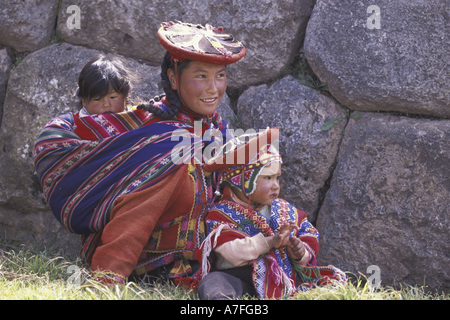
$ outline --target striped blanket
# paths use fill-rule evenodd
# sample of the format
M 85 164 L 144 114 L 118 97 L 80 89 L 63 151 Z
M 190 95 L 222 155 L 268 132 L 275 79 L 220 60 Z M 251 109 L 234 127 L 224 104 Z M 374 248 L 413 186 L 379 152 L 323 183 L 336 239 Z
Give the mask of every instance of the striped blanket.
M 194 142 L 194 120 L 182 114 L 178 120 L 163 121 L 142 110 L 136 110 L 118 114 L 104 114 L 82 117 L 77 113 L 69 113 L 53 119 L 46 125 L 38 138 L 34 148 L 35 168 L 46 198 L 56 219 L 70 232 L 81 234 L 96 234 L 109 222 L 110 213 L 118 198 L 129 193 L 143 190 L 157 183 L 178 168 L 202 147 L 202 144 L 190 143 L 181 144 L 180 140 Z M 214 127 L 213 123 L 219 124 L 219 130 L 225 134 L 226 123 L 215 114 L 202 122 L 203 130 Z M 184 155 L 173 161 L 173 153 Z M 209 142 L 203 141 L 203 146 Z

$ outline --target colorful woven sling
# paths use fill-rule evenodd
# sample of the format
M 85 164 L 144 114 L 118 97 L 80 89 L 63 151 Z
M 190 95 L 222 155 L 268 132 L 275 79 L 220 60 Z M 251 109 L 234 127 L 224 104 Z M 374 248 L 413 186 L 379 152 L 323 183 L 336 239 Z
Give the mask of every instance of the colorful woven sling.
M 283 199 L 278 198 L 271 204 L 271 219 L 267 220 L 255 210 L 249 209 L 231 200 L 220 201 L 210 212 L 206 218 L 206 224 L 209 235 L 203 245 L 203 277 L 209 270 L 208 253 L 214 247 L 231 240 L 246 237 L 250 237 L 260 233 L 266 236 L 274 235 L 286 221 L 295 221 L 299 229 L 296 235 L 306 244 L 308 249 L 314 256 L 317 254 L 319 233 L 306 218 L 306 214 L 300 211 Z M 277 299 L 290 296 L 296 292 L 306 290 L 318 285 L 324 284 L 334 280 L 345 281 L 345 274 L 333 266 L 318 266 L 314 258 L 308 266 L 302 266 L 294 263 L 288 258 L 286 249 L 273 249 L 253 261 L 253 282 L 260 299 L 273 298 Z M 206 249 L 210 245 L 210 250 Z
M 109 221 L 109 214 L 116 201 L 120 196 L 145 189 L 157 183 L 189 161 L 190 157 L 198 152 L 209 141 L 203 141 L 203 145 L 194 143 L 194 120 L 185 115 L 180 114 L 177 120 L 161 120 L 142 110 L 137 110 L 116 114 L 103 114 L 79 118 L 77 114 L 69 113 L 53 119 L 45 126 L 36 143 L 34 151 L 36 172 L 41 183 L 45 197 L 56 219 L 69 231 L 84 235 L 85 246 L 83 251 L 92 251 L 90 244 Z M 217 113 L 203 119 L 203 130 L 214 128 L 225 136 L 226 124 Z M 174 161 L 172 156 L 174 153 L 183 155 Z M 181 144 L 181 140 L 193 142 Z M 213 123 L 219 124 L 217 129 Z

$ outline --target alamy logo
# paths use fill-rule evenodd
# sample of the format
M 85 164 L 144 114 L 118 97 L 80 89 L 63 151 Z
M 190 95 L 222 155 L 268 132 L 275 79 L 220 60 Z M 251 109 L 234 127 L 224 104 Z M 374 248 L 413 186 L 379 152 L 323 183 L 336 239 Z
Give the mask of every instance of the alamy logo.
M 81 11 L 78 5 L 71 5 L 67 8 L 66 13 L 71 14 L 68 18 L 66 22 L 66 25 L 68 29 L 81 29 Z
M 366 25 L 368 29 L 372 30 L 373 29 L 381 29 L 381 12 L 380 8 L 376 5 L 372 5 L 367 8 L 367 14 L 371 14 L 367 19 Z
M 366 272 L 371 274 L 367 279 L 369 287 L 372 289 L 379 289 L 381 284 L 381 270 L 379 266 L 375 265 L 371 265 L 367 268 Z
M 258 130 L 252 129 L 245 130 L 241 129 L 227 129 L 225 142 L 221 131 L 213 129 L 207 130 L 202 134 L 202 121 L 195 121 L 193 133 L 185 129 L 176 129 L 171 136 L 171 141 L 180 141 L 172 150 L 171 155 L 172 162 L 178 164 L 186 164 L 190 163 L 197 164 L 210 163 L 220 164 L 241 165 L 245 164 L 246 155 L 243 148 L 238 148 L 253 138 L 259 136 L 258 144 L 249 144 L 248 149 L 248 154 L 253 154 L 258 155 L 258 148 L 270 144 L 275 150 L 279 150 L 279 140 L 271 141 L 267 141 L 267 137 L 260 134 L 268 129 L 262 129 Z M 209 142 L 205 147 L 203 142 Z M 238 149 L 235 155 L 233 150 Z
M 67 269 L 67 273 L 72 275 L 67 279 L 67 283 L 69 287 L 75 288 L 79 288 L 81 284 L 82 277 L 81 268 L 76 265 L 70 265 Z

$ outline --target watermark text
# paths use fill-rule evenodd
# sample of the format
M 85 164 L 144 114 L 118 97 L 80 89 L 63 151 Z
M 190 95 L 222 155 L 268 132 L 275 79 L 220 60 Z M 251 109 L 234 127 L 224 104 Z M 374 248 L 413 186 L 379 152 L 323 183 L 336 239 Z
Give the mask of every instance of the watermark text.
M 67 7 L 66 13 L 71 14 L 68 18 L 66 22 L 66 25 L 68 29 L 81 29 L 81 11 L 79 6 L 75 5 L 71 5 Z
M 370 5 L 367 9 L 367 14 L 371 14 L 367 19 L 366 24 L 367 28 L 371 30 L 376 29 L 381 29 L 381 11 L 378 5 Z

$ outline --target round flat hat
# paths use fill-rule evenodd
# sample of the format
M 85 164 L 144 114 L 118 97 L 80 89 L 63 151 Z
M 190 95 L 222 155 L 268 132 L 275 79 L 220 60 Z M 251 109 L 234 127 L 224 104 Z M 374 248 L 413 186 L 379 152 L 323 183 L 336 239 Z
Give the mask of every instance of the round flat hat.
M 157 34 L 160 42 L 164 48 L 172 54 L 174 59 L 181 61 L 188 59 L 211 64 L 227 65 L 236 62 L 246 55 L 246 50 L 242 43 L 236 40 L 232 35 L 228 34 L 222 33 L 222 28 L 215 28 L 209 25 L 205 26 L 180 22 L 171 22 L 163 22 Z

